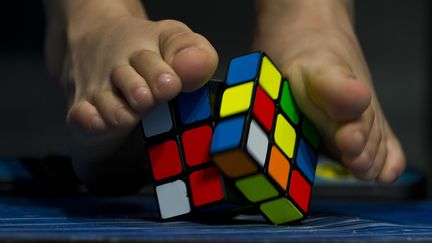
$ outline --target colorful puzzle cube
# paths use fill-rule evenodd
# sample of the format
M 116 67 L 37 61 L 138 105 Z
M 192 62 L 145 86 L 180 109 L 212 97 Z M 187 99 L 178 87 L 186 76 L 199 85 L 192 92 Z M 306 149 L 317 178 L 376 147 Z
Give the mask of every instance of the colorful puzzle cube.
M 227 74 L 226 83 L 220 102 L 219 117 L 214 130 L 211 146 L 211 152 L 214 162 L 225 175 L 234 180 L 235 187 L 268 219 L 275 224 L 281 224 L 290 222 L 303 218 L 308 211 L 312 185 L 314 180 L 315 170 L 318 156 L 319 136 L 313 125 L 299 110 L 293 98 L 288 81 L 263 52 L 255 52 L 231 60 Z
M 192 93 L 182 93 L 172 101 L 160 104 L 142 120 L 143 135 L 146 142 L 146 152 L 155 187 L 155 192 L 161 219 L 169 219 L 197 212 L 220 211 L 237 208 L 241 203 L 242 198 L 236 190 L 226 185 L 227 181 L 210 159 L 209 152 L 214 128 L 213 117 L 217 93 L 220 86 L 217 82 L 210 82 L 202 88 Z

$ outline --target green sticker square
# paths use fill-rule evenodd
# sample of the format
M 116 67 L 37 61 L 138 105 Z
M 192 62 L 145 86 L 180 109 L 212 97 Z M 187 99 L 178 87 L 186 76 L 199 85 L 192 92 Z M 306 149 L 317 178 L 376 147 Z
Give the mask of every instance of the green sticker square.
M 320 136 L 314 125 L 308 118 L 304 117 L 302 124 L 302 131 L 308 142 L 316 149 L 320 148 L 319 147 L 320 141 Z
M 282 94 L 280 103 L 282 110 L 290 119 L 293 123 L 297 125 L 299 121 L 299 110 L 296 103 L 295 103 L 289 84 L 287 80 L 284 80 Z
M 247 199 L 252 202 L 257 202 L 278 196 L 278 192 L 273 186 L 266 178 L 263 174 L 257 174 L 255 175 L 249 176 L 245 178 L 240 179 L 235 182 L 236 187 L 240 190 Z
M 303 215 L 290 201 L 285 198 L 279 198 L 268 202 L 266 202 L 260 205 L 260 209 L 269 219 L 272 223 L 277 224 L 283 224 L 287 223 L 301 219 Z

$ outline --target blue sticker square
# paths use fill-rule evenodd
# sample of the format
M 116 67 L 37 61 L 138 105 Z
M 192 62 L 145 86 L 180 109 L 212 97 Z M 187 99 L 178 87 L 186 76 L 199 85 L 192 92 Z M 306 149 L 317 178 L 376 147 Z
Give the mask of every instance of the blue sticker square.
M 314 150 L 312 148 L 305 140 L 301 139 L 300 142 L 296 162 L 298 166 L 309 180 L 309 181 L 313 182 L 315 177 L 315 171 L 318 159 L 318 153 Z
M 240 143 L 243 132 L 243 128 L 245 119 L 244 115 L 240 117 L 237 117 L 220 122 L 216 127 L 212 138 L 212 142 L 210 150 L 211 154 L 228 150 L 238 147 Z
M 206 85 L 201 88 L 193 92 L 189 93 L 182 93 L 177 97 L 177 101 L 180 115 L 180 119 L 183 124 L 188 124 L 203 120 L 209 118 L 211 115 L 211 107 L 209 93 L 209 87 L 210 86 Z
M 231 86 L 245 82 L 254 80 L 257 76 L 259 68 L 260 60 L 262 56 L 262 52 L 256 52 L 249 54 L 232 59 L 229 66 L 226 80 L 227 86 Z

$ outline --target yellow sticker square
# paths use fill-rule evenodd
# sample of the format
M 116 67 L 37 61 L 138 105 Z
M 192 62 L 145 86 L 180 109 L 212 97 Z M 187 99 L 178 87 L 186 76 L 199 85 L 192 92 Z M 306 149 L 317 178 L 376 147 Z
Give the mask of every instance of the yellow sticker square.
M 249 109 L 251 103 L 251 99 L 254 85 L 254 82 L 248 82 L 226 89 L 223 94 L 222 99 L 220 111 L 220 117 L 225 117 L 243 112 Z
M 268 57 L 264 56 L 261 65 L 261 69 L 259 78 L 259 82 L 260 86 L 264 89 L 273 100 L 275 100 L 279 97 L 279 93 L 281 82 L 282 76 L 278 69 L 272 64 Z
M 275 130 L 274 137 L 276 143 L 285 155 L 291 158 L 293 157 L 296 138 L 296 132 L 295 130 L 285 118 L 280 114 L 278 114 L 276 124 Z

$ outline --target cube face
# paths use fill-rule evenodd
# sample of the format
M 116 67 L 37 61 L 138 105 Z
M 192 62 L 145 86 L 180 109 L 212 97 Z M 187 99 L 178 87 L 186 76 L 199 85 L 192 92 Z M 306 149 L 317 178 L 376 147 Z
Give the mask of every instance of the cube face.
M 281 109 L 290 119 L 295 125 L 298 125 L 299 119 L 299 113 L 300 113 L 292 95 L 291 90 L 290 88 L 287 80 L 284 80 L 283 83 L 282 95 L 280 103 Z
M 261 211 L 275 224 L 282 224 L 287 223 L 301 219 L 303 215 L 288 199 L 284 198 L 278 198 L 261 204 L 260 207 Z
M 146 117 L 142 119 L 142 124 L 144 136 L 146 138 L 151 137 L 169 132 L 173 129 L 173 120 L 171 111 L 170 107 L 168 103 L 161 103 L 153 109 L 153 111 L 146 115 Z
M 248 110 L 250 106 L 253 91 L 254 83 L 252 82 L 246 82 L 248 83 L 241 84 L 227 89 L 222 95 L 220 114 L 221 117 L 224 117 L 243 112 Z
M 245 82 L 254 80 L 258 72 L 260 57 L 261 59 L 261 54 L 257 52 L 251 53 L 240 58 L 233 59 L 230 64 L 231 68 L 227 75 L 226 81 L 227 85 L 232 86 Z
M 185 158 L 185 161 L 188 166 L 196 166 L 210 161 L 209 153 L 213 131 L 212 127 L 208 125 L 204 125 L 199 127 L 188 130 L 183 133 L 181 138 L 182 138 L 183 149 Z
M 214 129 L 214 102 L 212 98 L 217 87 L 214 83 L 209 83 L 200 89 L 191 93 L 183 93 L 171 101 L 160 105 L 146 117 L 142 120 L 143 132 L 146 143 L 147 162 L 151 169 L 159 211 L 162 219 L 169 219 L 188 215 L 213 208 L 224 208 L 224 205 L 243 205 L 232 194 L 227 186 L 225 178 L 212 162 L 210 156 L 210 150 Z
M 258 163 L 260 167 L 264 167 L 266 162 L 269 141 L 267 136 L 263 129 L 261 128 L 255 120 L 252 120 L 251 124 L 249 129 L 247 142 L 246 145 L 246 149 L 248 153 Z
M 154 145 L 148 148 L 149 161 L 150 161 L 154 179 L 156 180 L 160 180 L 177 175 L 181 174 L 182 170 L 182 164 L 180 158 L 177 142 L 174 140 L 168 140 L 162 143 Z
M 309 119 L 305 118 L 303 121 L 302 126 L 302 131 L 305 137 L 315 149 L 318 149 L 320 141 L 320 138 L 318 133 L 316 129 L 312 123 Z
M 159 185 L 155 188 L 160 214 L 162 219 L 166 219 L 189 213 L 191 209 L 186 186 L 185 182 L 181 180 L 177 180 L 175 181 Z
M 221 169 L 226 176 L 232 179 L 237 178 L 256 173 L 258 170 L 258 166 L 249 155 L 247 155 L 244 151 L 240 149 L 235 149 L 237 150 L 232 150 L 228 152 L 221 153 L 213 156 L 213 160 L 216 165 Z
M 278 114 L 276 122 L 274 134 L 274 138 L 276 145 L 278 145 L 281 150 L 288 158 L 292 158 L 294 154 L 295 145 L 296 139 L 296 132 L 292 125 L 280 114 Z
M 192 202 L 194 206 L 200 206 L 223 200 L 225 196 L 224 193 L 222 178 L 222 175 L 216 167 L 211 167 L 203 169 L 192 172 L 189 176 L 189 180 L 191 191 L 192 198 Z
M 230 64 L 227 75 L 227 83 L 221 99 L 221 106 L 213 137 L 210 151 L 217 166 L 223 173 L 234 180 L 237 188 L 267 219 L 276 224 L 286 223 L 303 218 L 308 210 L 312 185 L 314 178 L 315 168 L 318 157 L 319 136 L 313 125 L 301 112 L 295 102 L 287 79 L 283 77 L 280 72 L 265 54 L 257 52 L 233 59 Z
M 210 118 L 212 110 L 211 107 L 211 102 L 209 96 L 209 89 L 200 89 L 194 92 L 190 93 L 181 93 L 177 98 L 178 110 L 180 114 L 180 119 L 182 124 L 189 124 Z
M 271 150 L 269 162 L 268 171 L 269 175 L 278 183 L 280 187 L 286 190 L 288 182 L 290 169 L 291 166 L 289 161 L 275 145 L 273 145 Z
M 303 212 L 307 212 L 308 210 L 309 203 L 311 191 L 311 186 L 301 174 L 296 170 L 295 169 L 292 173 L 291 180 L 289 188 L 289 194 L 293 200 L 295 202 L 299 205 Z
M 211 145 L 211 153 L 216 153 L 221 151 L 225 151 L 236 148 L 240 145 L 243 132 L 243 129 L 245 121 L 245 117 L 234 117 L 236 118 L 226 120 L 219 123 L 215 130 L 212 140 Z
M 261 87 L 258 87 L 256 93 L 253 111 L 253 115 L 259 122 L 263 127 L 267 133 L 269 133 L 272 127 L 274 118 L 275 110 L 275 105 L 274 103 Z
M 248 200 L 255 203 L 261 201 L 275 197 L 278 195 L 278 192 L 263 174 L 256 174 L 251 176 L 250 176 L 239 179 L 235 182 L 236 187 L 245 195 Z
M 296 163 L 301 170 L 309 181 L 313 182 L 315 177 L 315 170 L 317 163 L 318 160 L 317 155 L 310 145 L 302 139 L 301 138 L 296 159 Z
M 261 65 L 261 70 L 259 78 L 258 76 L 259 81 L 258 81 L 260 86 L 262 87 L 273 100 L 276 100 L 279 96 L 280 85 L 282 76 L 279 71 L 271 62 L 267 56 L 263 56 L 262 58 Z

